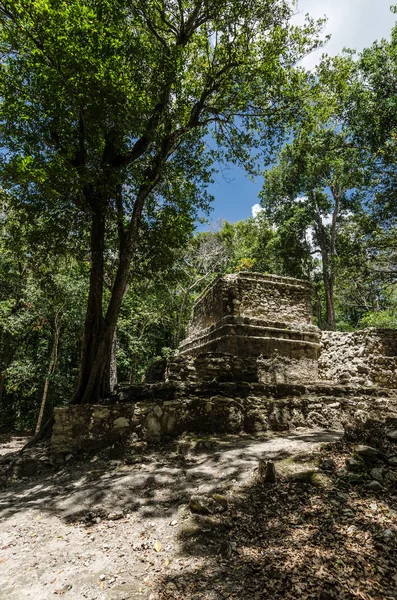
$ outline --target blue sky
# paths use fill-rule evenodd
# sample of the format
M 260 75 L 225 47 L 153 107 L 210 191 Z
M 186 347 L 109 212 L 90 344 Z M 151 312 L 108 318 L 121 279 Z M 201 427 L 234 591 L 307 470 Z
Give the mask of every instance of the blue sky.
M 396 17 L 390 11 L 391 0 L 300 0 L 300 13 L 296 17 L 296 21 L 302 20 L 307 12 L 314 17 L 320 17 L 327 14 L 328 21 L 325 33 L 332 36 L 325 48 L 306 57 L 303 63 L 306 68 L 313 68 L 323 52 L 332 55 L 340 53 L 344 47 L 355 48 L 360 51 L 377 39 L 388 37 Z M 234 222 L 251 216 L 253 207 L 258 201 L 258 195 L 261 188 L 261 179 L 253 182 L 245 175 L 242 169 L 231 166 L 228 170 L 215 176 L 215 183 L 210 186 L 210 192 L 215 198 L 212 212 L 209 219 L 212 225 L 201 226 L 200 229 L 216 228 L 222 219 Z

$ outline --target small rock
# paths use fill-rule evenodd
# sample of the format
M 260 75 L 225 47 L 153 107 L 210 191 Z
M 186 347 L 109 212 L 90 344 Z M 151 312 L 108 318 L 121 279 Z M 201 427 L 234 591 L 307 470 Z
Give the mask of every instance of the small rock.
M 275 466 L 273 462 L 266 462 L 260 459 L 258 467 L 258 478 L 261 482 L 265 483 L 269 483 L 273 484 L 276 483 L 276 473 Z
M 371 476 L 373 480 L 377 481 L 382 484 L 383 484 L 384 480 L 384 470 L 381 468 L 372 468 L 370 472 L 370 476 Z
M 225 512 L 228 508 L 228 502 L 226 497 L 220 494 L 198 494 L 191 497 L 189 504 L 190 510 L 195 513 L 207 515 Z
M 393 456 L 388 457 L 388 464 L 392 467 L 397 467 L 397 455 L 393 455 Z
M 383 487 L 379 481 L 373 480 L 368 484 L 368 488 L 374 491 L 379 491 L 383 489 Z
M 348 471 L 353 472 L 359 472 L 363 470 L 364 466 L 364 464 L 362 460 L 357 459 L 353 457 L 347 457 L 345 461 L 346 467 Z
M 105 574 L 101 574 L 99 577 L 99 580 L 102 581 L 106 580 L 106 576 Z
M 231 544 L 227 541 L 223 541 L 220 545 L 218 550 L 219 554 L 226 558 L 228 558 L 232 555 L 233 551 L 233 548 Z
M 336 472 L 337 477 L 341 478 L 345 478 L 348 474 L 347 469 L 345 468 L 340 468 L 342 469 L 338 469 Z
M 70 584 L 65 584 L 63 587 L 54 591 L 54 594 L 61 595 L 63 595 L 71 589 L 72 589 L 72 585 Z
M 107 519 L 111 521 L 119 520 L 123 518 L 124 515 L 122 510 L 116 510 L 108 514 Z
M 354 525 L 352 525 L 347 528 L 347 533 L 350 535 L 354 534 L 357 530 L 357 527 Z
M 348 500 L 348 496 L 344 494 L 341 492 L 337 491 L 336 494 L 336 498 L 342 503 L 346 503 Z
M 393 538 L 394 536 L 394 534 L 392 530 L 390 529 L 386 529 L 383 533 L 383 537 L 385 540 L 389 540 Z
M 388 433 L 387 436 L 390 441 L 395 442 L 397 443 L 397 430 L 393 430 Z
M 175 526 L 179 523 L 178 522 L 177 520 L 173 520 L 170 522 L 170 526 Z
M 323 459 L 320 461 L 320 465 L 319 465 L 321 469 L 326 471 L 331 472 L 335 470 L 335 462 L 331 459 Z
M 14 466 L 14 475 L 17 477 L 28 477 L 33 476 L 37 474 L 38 466 L 38 461 L 33 458 L 22 458 L 15 461 Z
M 355 453 L 366 462 L 372 462 L 376 460 L 380 457 L 380 452 L 376 449 L 372 447 L 364 445 L 360 445 L 355 448 Z

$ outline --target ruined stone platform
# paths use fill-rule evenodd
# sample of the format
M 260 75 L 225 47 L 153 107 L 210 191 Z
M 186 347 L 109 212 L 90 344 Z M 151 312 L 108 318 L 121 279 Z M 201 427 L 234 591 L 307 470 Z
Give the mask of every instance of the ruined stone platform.
M 63 453 L 93 450 L 114 444 L 130 445 L 139 441 L 151 444 L 167 441 L 185 432 L 196 433 L 246 433 L 260 435 L 270 431 L 285 431 L 299 427 L 312 427 L 328 429 L 341 429 L 346 422 L 352 422 L 362 418 L 394 416 L 397 420 L 397 394 L 395 390 L 372 387 L 360 388 L 352 386 L 308 385 L 290 384 L 264 385 L 259 383 L 211 382 L 189 385 L 162 382 L 157 384 L 128 386 L 122 387 L 111 403 L 95 405 L 69 406 L 55 409 L 55 423 L 51 442 L 53 452 Z
M 165 441 L 186 432 L 199 433 L 240 433 L 261 434 L 269 430 L 279 431 L 302 427 L 340 428 L 346 423 L 397 416 L 397 337 L 395 331 L 368 330 L 350 333 L 322 332 L 312 324 L 311 285 L 296 279 L 253 273 L 218 276 L 196 301 L 186 338 L 180 345 L 178 354 L 169 361 L 164 376 L 157 382 L 119 387 L 117 393 L 98 405 L 64 407 L 55 409 L 55 423 L 51 442 L 54 453 L 89 450 L 112 444 L 130 444 L 138 441 L 152 443 Z
M 207 378 L 206 371 L 210 371 L 215 378 L 221 381 L 225 379 L 225 367 L 235 380 L 246 378 L 264 383 L 296 382 L 307 383 L 317 380 L 317 366 L 320 344 L 320 330 L 312 324 L 311 284 L 297 279 L 247 272 L 236 274 L 219 276 L 204 291 L 195 303 L 186 338 L 180 345 L 177 359 L 169 364 L 166 377 L 171 381 L 180 381 L 191 372 L 193 377 L 192 357 L 201 357 L 195 364 L 200 364 L 198 377 Z M 218 365 L 218 374 L 214 373 L 214 364 Z M 214 357 L 218 357 L 218 361 L 214 363 Z

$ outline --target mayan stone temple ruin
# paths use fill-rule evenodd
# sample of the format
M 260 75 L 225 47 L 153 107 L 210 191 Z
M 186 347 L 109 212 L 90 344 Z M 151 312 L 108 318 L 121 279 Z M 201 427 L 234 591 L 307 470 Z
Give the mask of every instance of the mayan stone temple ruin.
M 247 272 L 217 277 L 204 291 L 195 303 L 186 339 L 181 343 L 177 354 L 156 377 L 152 373 L 145 384 L 120 386 L 116 394 L 97 405 L 69 406 L 56 409 L 52 443 L 53 452 L 88 450 L 116 443 L 126 444 L 137 441 L 157 442 L 174 437 L 184 432 L 211 433 L 240 433 L 262 434 L 269 430 L 284 430 L 301 426 L 310 427 L 339 428 L 346 420 L 390 415 L 397 412 L 397 337 L 395 331 L 371 329 L 349 333 L 320 331 L 312 322 L 311 285 L 307 282 L 290 278 Z

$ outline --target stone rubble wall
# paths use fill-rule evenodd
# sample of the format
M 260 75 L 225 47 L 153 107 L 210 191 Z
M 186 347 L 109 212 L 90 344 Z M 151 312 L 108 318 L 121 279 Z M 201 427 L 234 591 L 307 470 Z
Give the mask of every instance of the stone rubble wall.
M 248 272 L 217 277 L 204 291 L 194 305 L 192 318 L 187 333 L 188 338 L 194 337 L 201 334 L 204 330 L 228 316 L 257 318 L 284 323 L 303 324 L 312 324 L 312 314 L 311 287 L 310 283 L 296 279 Z
M 264 358 L 260 356 L 239 356 L 234 353 L 209 352 L 198 356 L 188 355 L 181 355 L 176 357 L 168 363 L 165 376 L 166 381 L 181 384 L 185 383 L 196 384 L 203 382 L 253 382 L 265 384 L 275 384 L 297 382 L 304 384 L 314 383 L 318 378 L 318 366 L 317 359 L 312 356 L 275 356 L 271 358 Z
M 359 391 L 353 388 L 328 386 L 276 385 L 218 383 L 213 385 L 183 386 L 166 384 L 149 386 L 131 386 L 118 394 L 118 403 L 107 405 L 92 405 L 70 406 L 55 409 L 55 420 L 50 449 L 55 453 L 64 453 L 94 450 L 117 443 L 127 445 L 142 441 L 149 443 L 161 442 L 175 437 L 184 432 L 201 433 L 240 433 L 260 434 L 269 430 L 279 431 L 301 426 L 312 427 L 341 428 L 343 421 L 372 415 L 377 418 L 382 415 L 397 415 L 397 395 L 392 391 L 367 388 Z
M 319 361 L 319 379 L 336 383 L 369 386 L 379 386 L 391 388 L 397 388 L 397 330 L 390 330 L 367 329 L 348 333 L 342 332 L 322 332 Z

